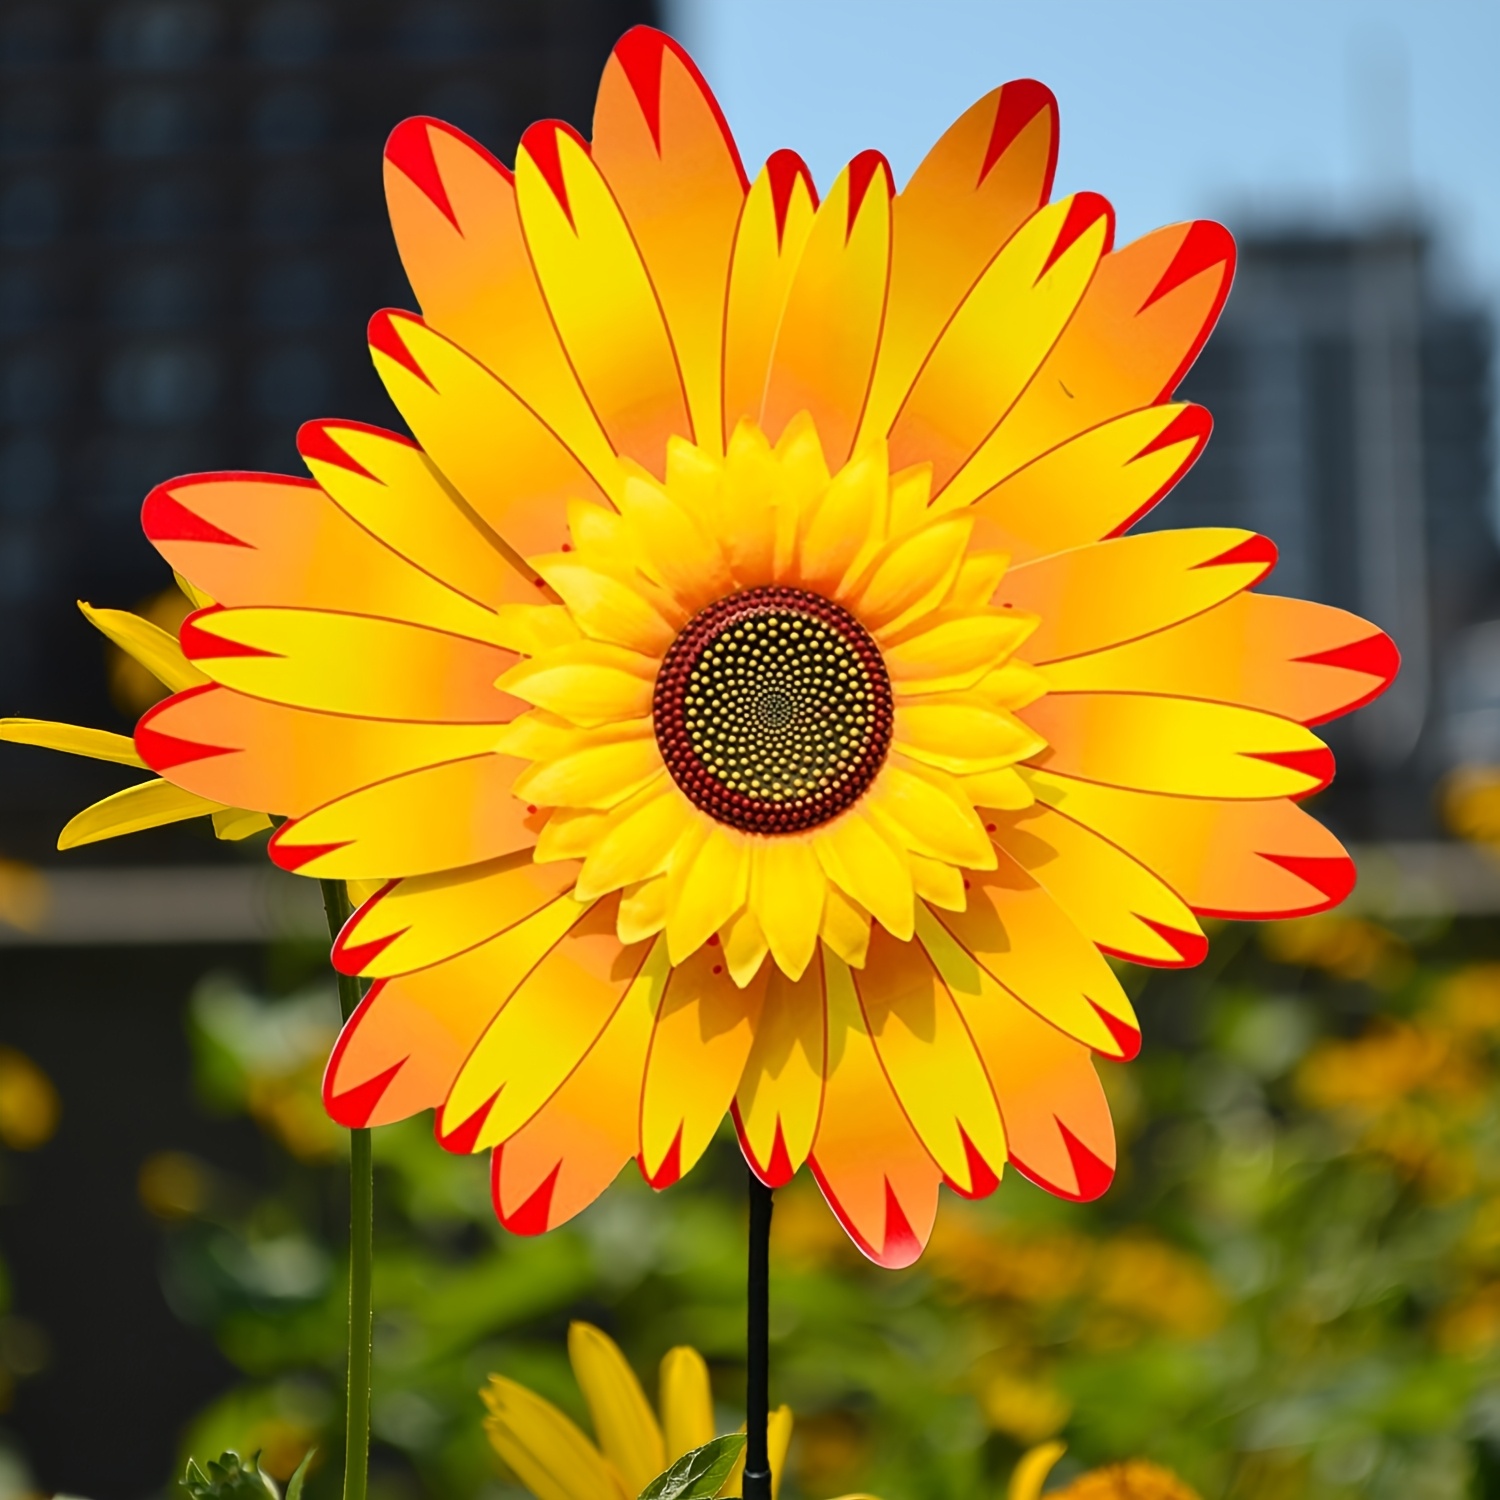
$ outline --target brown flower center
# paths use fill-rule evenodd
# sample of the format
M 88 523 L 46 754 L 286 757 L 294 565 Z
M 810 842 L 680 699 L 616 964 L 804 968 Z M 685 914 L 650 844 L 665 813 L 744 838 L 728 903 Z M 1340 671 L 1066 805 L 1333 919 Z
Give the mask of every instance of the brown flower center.
M 793 588 L 759 587 L 723 598 L 693 617 L 667 652 L 655 685 L 653 712 L 656 735 L 669 772 L 694 804 L 721 822 L 746 831 L 769 834 L 799 831 L 826 822 L 851 805 L 868 787 L 887 755 L 892 730 L 892 695 L 888 676 L 875 641 L 847 611 L 823 597 Z

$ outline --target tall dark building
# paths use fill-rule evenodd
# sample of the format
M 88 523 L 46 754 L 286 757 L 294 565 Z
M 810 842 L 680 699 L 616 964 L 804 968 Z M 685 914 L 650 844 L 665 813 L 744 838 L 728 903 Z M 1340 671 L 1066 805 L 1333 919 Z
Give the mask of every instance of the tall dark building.
M 1282 557 L 1268 590 L 1312 598 L 1360 613 L 1388 630 L 1403 654 L 1403 671 L 1383 698 L 1327 731 L 1341 770 L 1322 810 L 1348 835 L 1361 838 L 1418 837 L 1436 832 L 1432 787 L 1451 758 L 1448 678 L 1470 626 L 1500 611 L 1500 567 L 1489 512 L 1492 495 L 1491 325 L 1484 313 L 1446 302 L 1433 284 L 1429 241 L 1415 225 L 1397 223 L 1357 233 L 1280 232 L 1242 235 L 1239 271 L 1224 317 L 1181 392 L 1212 410 L 1216 432 L 1196 467 L 1152 519 L 1154 524 L 1221 524 L 1253 527 L 1275 538 Z
M 648 0 L 0 0 L 0 640 L 0 711 L 128 728 L 104 695 L 101 643 L 73 609 L 74 598 L 128 608 L 164 583 L 164 571 L 138 531 L 139 502 L 157 480 L 203 468 L 271 468 L 301 473 L 292 440 L 301 419 L 327 413 L 398 425 L 364 351 L 364 322 L 378 306 L 411 304 L 384 218 L 380 155 L 387 132 L 404 116 L 426 112 L 453 121 L 507 159 L 530 120 L 557 115 L 586 128 L 607 49 L 630 24 L 653 18 Z M 0 854 L 38 856 L 78 801 L 120 784 L 83 765 L 0 746 Z

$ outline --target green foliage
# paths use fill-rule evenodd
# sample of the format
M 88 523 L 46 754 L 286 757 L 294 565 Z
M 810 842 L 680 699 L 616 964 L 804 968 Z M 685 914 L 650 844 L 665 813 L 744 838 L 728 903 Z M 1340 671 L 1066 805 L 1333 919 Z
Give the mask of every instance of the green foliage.
M 726 1481 L 746 1443 L 745 1434 L 730 1434 L 720 1436 L 682 1456 L 641 1491 L 639 1500 L 713 1500 Z
M 181 1485 L 194 1500 L 267 1500 L 280 1500 L 279 1490 L 272 1480 L 259 1469 L 259 1452 L 243 1460 L 236 1452 L 226 1451 L 216 1460 L 207 1461 L 206 1469 L 190 1458 Z
M 891 1500 L 995 1500 L 1018 1453 L 1054 1435 L 1069 1445 L 1057 1482 L 1087 1467 L 1140 1455 L 1173 1466 L 1209 1500 L 1437 1500 L 1500 1495 L 1500 974 L 1500 933 L 1479 922 L 1405 933 L 1333 916 L 1265 929 L 1224 927 L 1201 969 L 1131 974 L 1147 1048 L 1130 1066 L 1100 1065 L 1120 1132 L 1121 1176 L 1098 1204 L 1055 1201 L 1013 1174 L 982 1204 L 945 1195 L 930 1251 L 908 1272 L 881 1272 L 852 1251 L 805 1173 L 778 1194 L 773 1233 L 773 1398 L 798 1414 L 783 1500 L 867 1490 Z M 672 1345 L 690 1342 L 709 1359 L 723 1429 L 742 1420 L 744 1180 L 730 1129 L 681 1185 L 654 1195 L 632 1170 L 574 1223 L 537 1241 L 507 1237 L 492 1220 L 485 1159 L 447 1155 L 422 1119 L 377 1131 L 376 1466 L 392 1494 L 516 1500 L 484 1438 L 475 1393 L 492 1370 L 525 1383 L 592 1430 L 563 1350 L 567 1319 L 584 1315 L 619 1339 L 653 1397 L 655 1364 Z M 214 1335 L 244 1381 L 205 1412 L 190 1438 L 198 1451 L 263 1448 L 267 1471 L 283 1477 L 312 1443 L 339 1448 L 344 1316 L 342 1135 L 322 1117 L 317 1085 L 338 1018 L 330 985 L 276 1001 L 215 981 L 194 1007 L 194 1046 L 206 1098 L 255 1120 L 271 1143 L 263 1180 L 239 1182 L 200 1162 L 201 1191 L 161 1205 L 165 1281 L 174 1306 Z M 329 1465 L 307 1479 L 307 1500 L 332 1500 L 338 1478 Z

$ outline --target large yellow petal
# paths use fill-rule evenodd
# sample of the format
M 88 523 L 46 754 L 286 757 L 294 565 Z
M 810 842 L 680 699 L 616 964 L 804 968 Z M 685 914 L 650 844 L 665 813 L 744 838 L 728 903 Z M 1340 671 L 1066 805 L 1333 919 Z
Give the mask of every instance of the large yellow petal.
M 59 835 L 57 848 L 64 850 L 220 811 L 223 805 L 198 796 L 161 779 L 155 779 L 128 788 L 87 807 L 68 822 Z
M 660 774 L 664 765 L 649 721 L 636 720 L 609 727 L 609 731 L 577 736 L 579 742 L 559 757 L 535 763 L 517 778 L 514 792 L 528 802 L 543 806 L 562 806 L 612 809 Z
M 892 754 L 861 802 L 861 809 L 878 822 L 900 846 L 933 859 L 973 869 L 993 868 L 995 857 L 981 821 L 953 779 L 938 771 Z
M 588 899 L 665 872 L 680 841 L 702 822 L 703 818 L 670 779 L 663 777 L 642 790 L 603 823 L 593 839 L 577 884 L 580 895 Z
M 812 840 L 816 854 L 830 880 L 840 887 L 849 897 L 872 913 L 893 935 L 904 940 L 913 934 L 914 896 L 910 874 L 899 852 L 856 807 L 813 832 Z
M 824 909 L 827 880 L 810 841 L 795 835 L 754 841 L 751 848 L 750 901 L 778 966 L 794 980 L 800 977 L 813 956 Z
M 998 769 L 1021 761 L 1043 749 L 1047 742 L 1037 730 L 978 693 L 935 695 L 900 703 L 894 711 L 893 744 L 912 757 L 959 776 Z
M 517 1382 L 492 1374 L 480 1394 L 489 1412 L 484 1425 L 492 1446 L 537 1500 L 632 1500 L 620 1479 L 586 1437 L 561 1411 Z
M 945 609 L 897 642 L 885 646 L 883 657 L 897 694 L 924 694 L 963 690 L 974 686 L 986 673 L 1002 664 L 1028 636 L 1035 625 L 1035 619 L 1021 611 L 950 611 Z
M 667 1467 L 668 1457 L 660 1427 L 640 1385 L 618 1346 L 599 1329 L 584 1322 L 573 1322 L 568 1331 L 568 1351 L 574 1373 L 587 1402 L 601 1449 L 619 1472 L 631 1492 L 636 1494 Z
M 669 868 L 667 940 L 673 963 L 680 963 L 704 943 L 744 904 L 748 890 L 750 862 L 749 839 L 734 829 L 705 819 L 706 834 L 698 841 L 680 844 Z
M 656 662 L 618 645 L 587 641 L 557 648 L 515 665 L 499 681 L 502 690 L 555 713 L 577 725 L 590 727 L 617 720 L 644 718 L 650 714 Z
M 960 512 L 894 542 L 876 564 L 867 582 L 856 587 L 849 605 L 868 629 L 882 642 L 936 607 L 948 593 L 963 562 L 972 529 L 971 519 Z
M 655 656 L 665 651 L 686 619 L 686 614 L 650 587 L 624 561 L 606 562 L 588 553 L 535 555 L 530 561 L 563 601 L 577 624 L 592 638 Z

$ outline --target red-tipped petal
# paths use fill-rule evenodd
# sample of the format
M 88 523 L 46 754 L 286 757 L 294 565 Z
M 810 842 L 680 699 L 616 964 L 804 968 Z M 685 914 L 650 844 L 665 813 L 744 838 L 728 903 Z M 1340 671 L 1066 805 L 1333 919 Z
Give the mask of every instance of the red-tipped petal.
M 559 120 L 545 120 L 534 123 L 526 130 L 521 138 L 520 147 L 532 159 L 548 185 L 571 226 L 575 227 L 559 153 L 558 136 L 565 134 L 587 153 L 588 143 L 570 126 Z
M 441 1130 L 442 1110 L 438 1111 L 434 1119 L 434 1136 L 440 1146 L 450 1153 L 461 1155 L 473 1154 L 478 1137 L 499 1094 L 498 1090 L 482 1106 L 452 1130 L 446 1133 Z
M 163 733 L 152 727 L 152 721 L 170 706 L 215 689 L 213 684 L 203 684 L 178 693 L 154 705 L 143 714 L 136 727 L 134 737 L 137 752 L 150 768 L 160 773 L 177 766 L 233 752 L 234 748 L 196 742 Z
M 279 867 L 294 873 L 319 858 L 348 846 L 350 840 L 330 843 L 310 844 L 297 844 L 290 838 L 297 826 L 297 820 L 288 820 L 274 832 L 268 844 L 268 851 L 274 863 Z
M 561 1160 L 517 1210 L 509 1216 L 504 1215 L 501 1205 L 500 1182 L 503 1147 L 496 1147 L 492 1153 L 491 1180 L 492 1202 L 497 1219 L 508 1232 L 521 1236 L 532 1237 L 545 1233 L 548 1229 L 552 1201 L 562 1166 Z
M 1307 906 L 1280 913 L 1258 913 L 1254 915 L 1265 919 L 1309 914 L 1340 904 L 1352 891 L 1357 881 L 1357 868 L 1349 856 L 1300 856 L 1262 852 L 1260 857 L 1281 868 L 1319 892 L 1320 900 Z
M 1110 1033 L 1118 1049 L 1118 1060 L 1129 1061 L 1138 1055 L 1141 1044 L 1141 1035 L 1138 1029 L 1122 1019 L 1113 1015 L 1094 1002 L 1089 1001 L 1093 1008 Z
M 644 1158 L 639 1156 L 637 1160 L 642 1176 L 653 1189 L 660 1191 L 675 1184 L 681 1178 L 681 1141 L 682 1131 L 680 1125 L 677 1134 L 654 1175 L 648 1172 Z
M 1279 766 L 1311 778 L 1315 784 L 1305 790 L 1292 794 L 1294 800 L 1300 800 L 1325 788 L 1333 779 L 1336 767 L 1332 752 L 1325 745 L 1310 749 L 1297 751 L 1263 752 L 1246 752 L 1248 757 Z
M 211 618 L 224 612 L 221 605 L 213 605 L 188 615 L 179 628 L 179 643 L 185 656 L 192 661 L 239 657 L 275 657 L 277 653 L 227 639 L 212 633 Z
M 805 184 L 811 202 L 815 207 L 819 199 L 810 172 L 802 158 L 794 151 L 782 149 L 775 152 L 767 159 L 766 166 L 776 222 L 778 247 L 782 244 L 792 194 L 799 179 Z
M 1107 220 L 1104 249 L 1107 254 L 1113 241 L 1114 213 L 1111 203 L 1100 195 L 1092 192 L 1081 192 L 1075 195 L 1053 246 L 1037 277 L 1038 282 L 1083 234 L 1102 218 Z
M 874 150 L 866 150 L 854 157 L 849 164 L 849 197 L 846 230 L 846 239 L 852 233 L 865 198 L 878 172 L 882 176 L 884 188 L 888 197 L 894 193 L 893 179 L 889 165 L 883 154 Z
M 945 1180 L 950 1188 L 964 1198 L 975 1200 L 984 1198 L 992 1194 L 999 1185 L 999 1176 L 974 1145 L 961 1125 L 959 1131 L 966 1157 L 971 1186 L 966 1188 L 945 1176 Z
M 456 229 L 461 231 L 435 160 L 429 132 L 434 128 L 455 133 L 441 122 L 431 118 L 418 116 L 404 120 L 395 127 L 387 141 L 384 156 L 400 171 L 438 208 Z
M 1263 571 L 1255 581 L 1260 581 L 1276 564 L 1279 554 L 1275 543 L 1268 537 L 1256 534 L 1248 537 L 1224 552 L 1194 565 L 1198 568 L 1235 565 L 1263 565 Z
M 144 534 L 154 542 L 183 541 L 208 542 L 247 548 L 247 543 L 211 523 L 188 508 L 171 493 L 172 489 L 183 487 L 184 481 L 170 481 L 155 487 L 143 501 L 141 521 Z
M 431 387 L 431 382 L 402 339 L 397 325 L 401 322 L 419 323 L 421 319 L 389 308 L 374 313 L 368 324 L 367 341 L 371 349 L 384 354 Z
M 1232 269 L 1236 254 L 1235 240 L 1225 227 L 1213 221 L 1201 220 L 1193 223 L 1169 265 L 1142 304 L 1141 311 L 1201 273 L 1227 261 Z
M 1057 158 L 1058 141 L 1056 100 L 1051 90 L 1041 83 L 1031 79 L 1019 79 L 1005 84 L 1001 90 L 990 138 L 978 177 L 978 183 L 982 183 L 1000 159 L 1025 128 L 1042 112 L 1050 112 L 1053 120 L 1051 152 L 1040 197 L 1044 203 L 1049 199 Z
M 350 1129 L 366 1129 L 367 1123 L 392 1081 L 405 1065 L 407 1059 L 402 1059 L 381 1073 L 341 1094 L 335 1095 L 328 1092 L 325 1080 L 324 1109 L 336 1123 Z
M 324 462 L 352 472 L 366 479 L 375 480 L 375 476 L 349 455 L 336 439 L 329 423 L 322 421 L 310 421 L 303 424 L 297 433 L 296 442 L 298 450 L 304 459 Z M 337 425 L 346 428 L 354 424 L 341 423 Z

